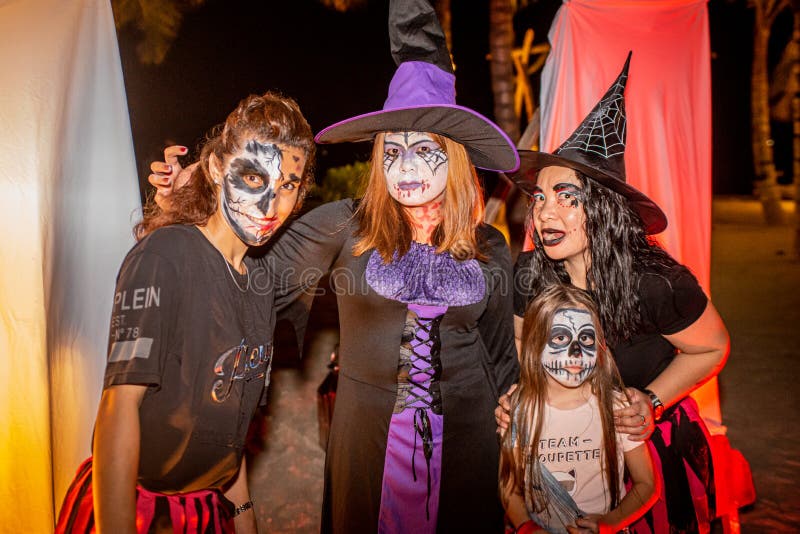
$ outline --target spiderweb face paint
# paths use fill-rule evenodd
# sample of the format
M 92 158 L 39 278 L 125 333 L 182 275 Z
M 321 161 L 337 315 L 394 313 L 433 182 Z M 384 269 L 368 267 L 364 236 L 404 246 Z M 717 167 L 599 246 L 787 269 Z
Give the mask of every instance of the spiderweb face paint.
M 447 181 L 448 158 L 442 147 L 427 133 L 419 132 L 395 132 L 385 134 L 384 145 L 384 169 L 388 190 L 391 196 L 401 204 L 408 207 L 421 206 L 440 197 L 444 193 Z
M 585 381 L 594 369 L 597 361 L 595 326 L 590 313 L 584 309 L 570 308 L 560 308 L 555 315 L 551 328 L 548 342 L 541 355 L 541 363 L 547 373 L 557 382 L 563 386 L 570 388 L 578 387 Z
M 305 160 L 305 153 L 300 149 L 251 139 L 246 141 L 244 148 L 231 156 L 224 171 L 221 190 L 221 207 L 224 218 L 236 235 L 245 243 L 252 246 L 260 245 L 267 241 L 289 215 L 294 206 Z

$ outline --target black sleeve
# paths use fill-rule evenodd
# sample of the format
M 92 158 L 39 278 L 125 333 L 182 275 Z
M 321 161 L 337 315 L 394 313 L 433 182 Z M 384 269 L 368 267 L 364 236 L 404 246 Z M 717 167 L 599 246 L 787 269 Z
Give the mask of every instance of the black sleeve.
M 532 284 L 534 273 L 531 265 L 532 251 L 529 251 L 520 253 L 514 266 L 513 300 L 514 308 L 514 314 L 520 317 L 524 317 L 528 304 L 533 297 L 533 293 Z
M 705 310 L 708 299 L 692 273 L 686 267 L 680 266 L 667 275 L 646 274 L 642 279 L 642 311 L 662 335 L 669 335 L 674 334 L 686 328 L 695 322 Z
M 180 286 L 177 271 L 172 262 L 140 245 L 127 256 L 119 270 L 113 304 L 110 328 L 107 364 L 105 374 L 104 387 L 120 384 L 139 384 L 160 386 L 165 363 L 177 319 L 176 293 Z
M 354 205 L 351 199 L 325 204 L 312 210 L 290 224 L 262 260 L 267 262 L 268 271 L 273 274 L 275 293 L 275 303 L 278 320 L 287 319 L 293 324 L 298 340 L 301 345 L 316 286 L 321 278 L 328 272 L 341 251 L 344 243 L 352 232 L 352 222 Z
M 498 395 L 504 393 L 513 383 L 517 382 L 519 374 L 519 366 L 514 336 L 512 290 L 512 268 L 510 251 L 502 234 L 490 227 L 489 243 L 491 252 L 488 291 L 489 297 L 486 309 L 479 320 L 478 326 L 482 340 L 488 351 L 490 368 L 494 370 L 496 384 L 499 390 Z

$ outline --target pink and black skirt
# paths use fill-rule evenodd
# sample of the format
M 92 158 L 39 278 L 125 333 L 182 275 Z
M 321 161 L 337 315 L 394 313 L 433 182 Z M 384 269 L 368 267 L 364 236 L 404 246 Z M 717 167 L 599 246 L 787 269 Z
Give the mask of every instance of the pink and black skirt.
M 662 473 L 663 479 L 662 492 L 656 504 L 640 519 L 629 527 L 631 532 L 638 534 L 706 534 L 710 532 L 710 524 L 715 516 L 716 492 L 709 434 L 700 414 L 696 403 L 691 397 L 687 397 L 666 411 L 648 442 L 656 469 Z
M 137 485 L 136 524 L 138 534 L 169 532 L 176 532 L 196 534 L 231 534 L 236 532 L 233 523 L 234 506 L 216 488 L 187 493 L 167 494 L 152 492 Z M 65 496 L 59 515 L 55 534 L 88 534 L 96 532 L 93 506 L 92 483 L 92 459 L 90 456 L 80 467 Z

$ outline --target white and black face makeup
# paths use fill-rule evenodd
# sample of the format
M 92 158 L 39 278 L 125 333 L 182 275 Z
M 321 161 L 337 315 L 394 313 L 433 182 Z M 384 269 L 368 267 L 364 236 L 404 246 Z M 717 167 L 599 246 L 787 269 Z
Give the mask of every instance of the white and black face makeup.
M 555 381 L 566 387 L 573 388 L 581 385 L 591 373 L 595 367 L 597 360 L 595 327 L 590 313 L 586 309 L 568 308 L 561 308 L 555 314 L 548 341 L 541 355 L 541 361 L 545 370 Z
M 384 171 L 390 195 L 401 204 L 408 207 L 421 206 L 438 198 L 444 193 L 447 181 L 448 167 L 448 157 L 443 149 L 429 134 L 421 132 L 396 132 L 386 134 L 384 140 Z
M 267 241 L 291 212 L 295 204 L 305 162 L 305 154 L 301 149 L 250 139 L 244 143 L 244 148 L 230 157 L 225 167 L 221 187 L 221 208 L 226 221 L 237 236 L 245 243 L 252 246 L 260 245 Z

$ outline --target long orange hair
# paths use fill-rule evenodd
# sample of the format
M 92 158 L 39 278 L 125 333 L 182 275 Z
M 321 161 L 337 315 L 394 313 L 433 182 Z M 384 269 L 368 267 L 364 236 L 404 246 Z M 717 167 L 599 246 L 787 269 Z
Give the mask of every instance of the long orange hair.
M 432 241 L 438 252 L 449 252 L 455 259 L 485 258 L 480 249 L 476 231 L 484 216 L 484 204 L 482 191 L 478 177 L 463 145 L 442 135 L 430 134 L 433 140 L 439 144 L 448 156 L 448 171 L 442 221 L 433 232 Z M 401 256 L 408 252 L 413 238 L 412 222 L 401 205 L 388 192 L 383 164 L 385 132 L 376 135 L 373 147 L 367 184 L 363 197 L 356 210 L 356 215 L 359 221 L 358 240 L 353 249 L 353 254 L 358 256 L 373 248 L 379 252 L 386 263 L 390 262 L 395 251 Z
M 503 489 L 520 491 L 529 510 L 540 512 L 546 508 L 549 497 L 544 493 L 537 466 L 539 459 L 538 445 L 542 433 L 545 405 L 547 398 L 547 375 L 541 362 L 541 355 L 548 341 L 554 317 L 559 310 L 565 307 L 582 308 L 590 313 L 595 326 L 597 354 L 597 364 L 587 380 L 590 384 L 592 394 L 596 396 L 601 417 L 602 429 L 602 455 L 603 477 L 610 492 L 610 510 L 618 506 L 620 499 L 619 487 L 620 483 L 617 444 L 613 413 L 615 401 L 624 395 L 624 386 L 611 353 L 607 346 L 595 304 L 587 293 L 573 286 L 553 285 L 546 289 L 530 303 L 525 314 L 523 325 L 519 386 L 511 396 L 511 411 L 515 437 L 510 430 L 503 436 L 500 466 L 500 482 Z

